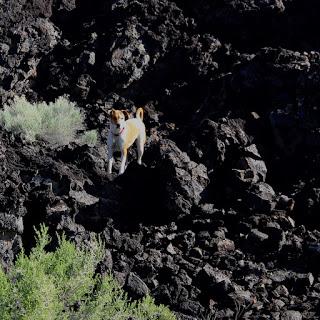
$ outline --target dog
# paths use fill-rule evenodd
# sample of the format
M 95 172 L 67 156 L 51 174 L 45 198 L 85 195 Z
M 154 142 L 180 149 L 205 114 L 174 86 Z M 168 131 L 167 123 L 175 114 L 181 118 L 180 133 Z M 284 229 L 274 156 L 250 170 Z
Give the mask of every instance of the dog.
M 144 112 L 142 108 L 138 108 L 136 112 L 136 118 L 129 118 L 129 113 L 125 110 L 118 110 L 112 109 L 109 114 L 111 119 L 107 143 L 108 159 L 108 173 L 112 174 L 112 168 L 114 160 L 113 155 L 114 151 L 119 150 L 121 151 L 121 163 L 119 171 L 119 175 L 123 174 L 125 170 L 127 157 L 128 148 L 136 141 L 138 156 L 137 162 L 141 165 L 142 163 L 142 158 L 144 151 L 144 147 L 146 140 L 146 134 L 145 125 L 143 121 Z M 124 118 L 127 116 L 127 120 Z

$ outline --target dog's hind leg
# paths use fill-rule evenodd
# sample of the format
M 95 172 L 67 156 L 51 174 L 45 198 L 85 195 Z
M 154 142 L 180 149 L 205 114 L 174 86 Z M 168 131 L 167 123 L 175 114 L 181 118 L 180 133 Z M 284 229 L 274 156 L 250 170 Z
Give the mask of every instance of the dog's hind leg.
M 137 161 L 140 166 L 142 163 L 142 158 L 144 151 L 144 146 L 145 140 L 144 136 L 140 135 L 140 137 L 139 135 L 136 141 L 138 157 Z
M 110 173 L 111 175 L 112 171 L 113 162 L 114 160 L 113 155 L 109 156 L 108 154 L 108 173 Z
M 127 158 L 127 149 L 123 149 L 121 152 L 121 163 L 119 171 L 119 175 L 124 173 L 125 169 L 126 162 Z
M 114 161 L 113 157 L 112 157 L 108 159 L 108 173 L 111 174 L 112 173 L 113 159 Z
M 112 131 L 109 131 L 107 143 L 107 151 L 108 169 L 108 173 L 111 174 L 112 172 L 113 160 L 114 162 L 113 154 L 114 150 L 113 149 L 113 138 L 111 132 Z

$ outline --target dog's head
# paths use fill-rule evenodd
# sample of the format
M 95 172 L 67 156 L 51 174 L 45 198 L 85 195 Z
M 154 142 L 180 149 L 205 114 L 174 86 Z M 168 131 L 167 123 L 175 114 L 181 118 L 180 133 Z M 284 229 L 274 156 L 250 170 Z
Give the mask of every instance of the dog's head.
M 120 131 L 124 128 L 126 119 L 126 117 L 129 118 L 129 113 L 125 110 L 117 110 L 113 109 L 108 113 L 110 114 L 111 122 L 112 125 L 116 131 Z

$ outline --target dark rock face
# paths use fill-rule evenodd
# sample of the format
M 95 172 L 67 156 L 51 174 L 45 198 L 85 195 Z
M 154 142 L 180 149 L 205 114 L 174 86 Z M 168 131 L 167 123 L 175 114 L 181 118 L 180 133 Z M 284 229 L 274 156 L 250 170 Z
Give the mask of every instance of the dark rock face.
M 319 180 L 320 76 L 320 44 L 318 34 L 320 5 L 317 1 L 289 1 L 281 0 L 251 1 L 128 0 L 91 2 L 70 0 L 36 1 L 3 1 L 0 10 L 0 82 L 1 104 L 8 103 L 15 94 L 25 94 L 31 100 L 50 100 L 67 93 L 85 113 L 88 129 L 98 129 L 102 143 L 94 148 L 73 144 L 53 150 L 41 142 L 29 143 L 20 136 L 0 131 L 0 256 L 2 265 L 8 269 L 23 245 L 28 252 L 33 243 L 33 227 L 45 222 L 52 233 L 63 232 L 77 244 L 91 240 L 92 232 L 100 233 L 107 246 L 106 254 L 97 271 L 102 274 L 111 271 L 132 298 L 137 299 L 149 294 L 175 311 L 179 319 L 317 319 L 319 315 L 320 277 L 318 263 L 320 255 L 320 184 Z M 148 136 L 142 167 L 135 164 L 136 154 L 134 147 L 130 149 L 128 168 L 123 176 L 106 174 L 106 140 L 109 120 L 105 113 L 112 108 L 125 109 L 132 113 L 143 105 Z
M 22 94 L 30 92 L 30 85 L 33 79 L 37 77 L 37 67 L 42 56 L 51 51 L 57 43 L 59 38 L 59 31 L 52 22 L 48 19 L 52 13 L 52 1 L 35 1 L 29 2 L 23 1 L 6 2 L 2 4 L 0 11 L 0 38 L 1 36 L 0 50 L 1 70 L 0 75 L 1 85 L 0 89 L 1 95 L 1 103 L 4 103 L 8 97 L 12 97 L 14 93 Z
M 201 196 L 209 182 L 209 179 L 207 175 L 207 171 L 205 166 L 191 161 L 187 154 L 182 152 L 171 140 L 161 140 L 159 148 L 160 156 L 160 164 L 163 175 L 163 179 L 166 175 L 168 177 L 168 181 L 166 184 L 166 190 L 169 197 L 167 205 L 168 209 L 178 215 L 183 214 L 190 214 L 194 206 L 200 204 Z

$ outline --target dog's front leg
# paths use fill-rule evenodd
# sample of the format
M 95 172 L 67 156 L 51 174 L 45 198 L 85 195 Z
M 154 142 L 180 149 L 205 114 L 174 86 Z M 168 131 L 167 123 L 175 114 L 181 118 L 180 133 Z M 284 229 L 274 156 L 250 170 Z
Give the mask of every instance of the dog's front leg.
M 125 169 L 126 162 L 127 158 L 127 149 L 122 149 L 121 152 L 121 163 L 119 171 L 119 175 L 124 173 Z
M 112 168 L 114 159 L 113 156 L 113 151 L 111 147 L 109 150 L 108 148 L 108 173 L 111 174 L 112 172 Z
M 113 157 L 112 157 L 108 159 L 108 173 L 111 174 L 112 173 L 113 159 L 114 161 Z
M 111 174 L 112 172 L 113 160 L 114 162 L 113 153 L 113 137 L 111 133 L 111 128 L 108 135 L 107 145 L 107 149 L 108 157 L 107 155 L 108 165 L 108 173 Z

